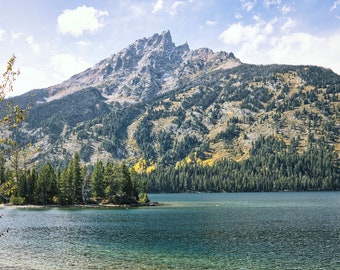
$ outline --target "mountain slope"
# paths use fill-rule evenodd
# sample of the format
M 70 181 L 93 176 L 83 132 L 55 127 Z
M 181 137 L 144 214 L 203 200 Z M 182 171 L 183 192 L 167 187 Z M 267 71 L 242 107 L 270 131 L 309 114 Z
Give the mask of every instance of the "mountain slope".
M 31 142 L 42 150 L 31 155 L 32 161 L 61 163 L 71 157 L 77 150 L 83 162 L 91 163 L 99 159 L 126 160 L 141 169 L 151 170 L 157 165 L 173 165 L 181 163 L 194 162 L 205 164 L 211 164 L 222 158 L 243 160 L 249 157 L 252 144 L 261 136 L 275 135 L 276 138 L 290 144 L 293 138 L 297 139 L 299 151 L 304 151 L 308 144 L 321 140 L 334 147 L 335 151 L 340 152 L 340 107 L 339 94 L 340 76 L 327 69 L 311 66 L 265 65 L 261 66 L 241 63 L 232 53 L 216 52 L 206 48 L 191 51 L 187 44 L 177 46 L 173 43 L 169 32 L 163 32 L 137 41 L 91 68 L 70 78 L 61 84 L 44 89 L 35 90 L 13 100 L 23 104 L 33 93 L 35 102 L 31 110 L 29 119 L 24 126 L 13 134 L 22 145 Z

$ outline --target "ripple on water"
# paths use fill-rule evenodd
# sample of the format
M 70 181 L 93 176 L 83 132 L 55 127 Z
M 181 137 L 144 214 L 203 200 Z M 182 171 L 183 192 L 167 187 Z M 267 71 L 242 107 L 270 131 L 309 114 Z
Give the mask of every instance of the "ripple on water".
M 3 217 L 0 224 L 0 229 L 9 227 L 10 231 L 0 238 L 0 269 L 223 269 L 340 269 L 340 238 L 340 208 L 339 193 L 295 193 L 291 194 L 281 193 L 267 194 L 211 194 L 171 195 L 159 196 L 158 201 L 170 202 L 169 206 L 124 210 L 103 210 L 97 209 L 67 210 L 63 209 L 29 210 L 1 209 L 0 213 Z

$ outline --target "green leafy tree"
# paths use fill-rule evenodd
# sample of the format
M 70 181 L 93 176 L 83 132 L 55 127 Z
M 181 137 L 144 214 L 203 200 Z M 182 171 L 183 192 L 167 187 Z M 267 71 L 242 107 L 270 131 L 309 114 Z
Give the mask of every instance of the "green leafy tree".
M 2 74 L 2 78 L 0 84 L 0 147 L 2 159 L 6 155 L 11 157 L 11 152 L 13 149 L 17 149 L 17 144 L 11 139 L 10 139 L 9 135 L 16 127 L 17 129 L 19 123 L 25 120 L 26 115 L 26 111 L 22 109 L 16 104 L 9 100 L 5 98 L 9 93 L 13 91 L 13 84 L 17 77 L 20 73 L 18 69 L 17 71 L 14 66 L 16 58 L 17 57 L 13 56 L 8 60 L 5 72 Z M 19 174 L 18 167 L 15 168 L 16 174 L 9 178 L 4 182 L 0 183 L 0 194 L 3 199 L 8 199 L 9 196 L 13 194 L 17 185 L 17 182 Z

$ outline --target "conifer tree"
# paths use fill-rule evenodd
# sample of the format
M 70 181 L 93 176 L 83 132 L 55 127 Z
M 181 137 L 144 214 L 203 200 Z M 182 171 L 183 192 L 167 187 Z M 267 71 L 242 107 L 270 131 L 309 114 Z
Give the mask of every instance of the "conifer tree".
M 105 167 L 104 176 L 104 182 L 106 187 L 105 192 L 105 196 L 110 199 L 118 193 L 119 193 L 120 186 L 119 185 L 117 173 L 117 167 L 112 164 L 113 163 L 108 162 Z
M 104 169 L 102 161 L 97 161 L 95 165 L 94 169 L 91 175 L 91 180 L 90 184 L 91 186 L 92 196 L 95 197 L 103 198 L 105 194 L 104 179 Z
M 73 199 L 74 203 L 78 203 L 78 204 L 83 202 L 82 189 L 83 178 L 82 177 L 80 164 L 79 155 L 78 153 L 75 153 L 74 158 L 72 164 L 72 179 L 73 195 Z
M 46 205 L 47 204 L 55 203 L 56 201 L 56 197 L 58 193 L 56 179 L 55 174 L 53 168 L 50 163 L 46 163 L 39 172 L 34 194 L 35 196 L 35 202 L 38 204 Z
M 71 193 L 72 188 L 70 179 L 70 175 L 69 166 L 65 168 L 61 172 L 58 185 L 59 187 L 59 196 L 58 194 L 59 203 L 63 205 L 69 205 L 73 203 L 72 196 L 71 198 L 72 191 Z
M 90 202 L 91 196 L 91 189 L 90 184 L 91 176 L 86 166 L 83 166 L 81 170 L 82 180 L 83 178 L 82 189 L 82 200 L 85 204 L 89 202 Z
M 125 163 L 123 162 L 120 167 L 120 177 L 122 186 L 122 190 L 123 196 L 127 197 L 128 198 L 133 198 L 133 186 L 129 170 Z

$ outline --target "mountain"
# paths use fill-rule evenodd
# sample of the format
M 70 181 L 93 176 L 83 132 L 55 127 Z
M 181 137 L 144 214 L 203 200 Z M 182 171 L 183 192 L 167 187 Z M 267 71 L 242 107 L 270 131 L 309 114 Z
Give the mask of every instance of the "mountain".
M 93 67 L 73 76 L 68 80 L 58 85 L 52 86 L 46 89 L 37 90 L 33 93 L 39 97 L 39 102 L 47 102 L 62 98 L 89 87 L 94 87 L 98 89 L 102 96 L 106 98 L 108 103 L 113 102 L 127 102 L 134 103 L 151 99 L 162 93 L 173 90 L 178 87 L 179 81 L 189 79 L 194 74 L 201 72 L 220 68 L 225 69 L 235 67 L 242 63 L 231 54 L 223 52 L 215 53 L 209 49 L 202 49 L 191 51 L 187 44 L 180 46 L 176 46 L 172 41 L 171 33 L 168 31 L 161 34 L 155 34 L 149 38 L 144 38 L 136 41 L 125 49 L 100 62 Z
M 312 142 L 321 141 L 334 148 L 339 158 L 340 150 L 340 103 L 339 98 L 340 76 L 328 69 L 314 66 L 270 65 L 258 65 L 244 64 L 231 53 L 223 52 L 215 52 L 207 48 L 190 50 L 188 44 L 177 46 L 173 43 L 170 32 L 165 32 L 138 40 L 119 52 L 103 60 L 94 66 L 57 85 L 42 89 L 37 89 L 18 97 L 13 98 L 14 102 L 24 105 L 30 102 L 31 108 L 27 121 L 11 135 L 23 146 L 32 143 L 34 149 L 39 148 L 30 155 L 30 162 L 49 162 L 61 165 L 78 151 L 83 163 L 95 163 L 98 159 L 107 160 L 124 160 L 132 164 L 137 164 L 136 168 L 152 170 L 159 165 L 166 166 L 189 162 L 198 162 L 202 164 L 212 164 L 224 158 L 240 161 L 248 159 L 251 154 L 251 148 L 259 138 L 271 135 L 289 145 L 293 139 L 297 142 L 298 151 L 303 152 Z

